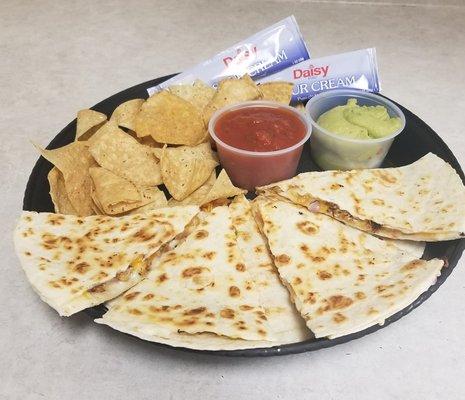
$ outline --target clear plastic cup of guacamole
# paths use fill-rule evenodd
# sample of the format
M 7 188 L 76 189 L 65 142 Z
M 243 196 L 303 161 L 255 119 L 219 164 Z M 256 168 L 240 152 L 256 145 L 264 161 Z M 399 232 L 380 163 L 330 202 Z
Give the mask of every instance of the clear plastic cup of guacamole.
M 318 166 L 324 170 L 344 170 L 368 168 L 376 168 L 381 165 L 395 137 L 402 132 L 405 127 L 405 117 L 402 111 L 392 102 L 381 96 L 371 93 L 356 89 L 336 89 L 316 95 L 307 102 L 306 111 L 313 129 L 310 144 L 312 157 Z

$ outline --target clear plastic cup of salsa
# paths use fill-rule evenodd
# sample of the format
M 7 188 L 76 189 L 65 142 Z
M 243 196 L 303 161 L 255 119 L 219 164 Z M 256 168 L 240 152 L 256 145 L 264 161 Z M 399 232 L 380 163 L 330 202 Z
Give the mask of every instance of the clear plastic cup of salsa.
M 250 101 L 229 106 L 217 111 L 210 120 L 208 129 L 212 139 L 216 145 L 220 161 L 235 185 L 250 191 L 257 187 L 293 177 L 296 173 L 304 144 L 310 137 L 311 127 L 303 113 L 295 108 L 271 101 Z

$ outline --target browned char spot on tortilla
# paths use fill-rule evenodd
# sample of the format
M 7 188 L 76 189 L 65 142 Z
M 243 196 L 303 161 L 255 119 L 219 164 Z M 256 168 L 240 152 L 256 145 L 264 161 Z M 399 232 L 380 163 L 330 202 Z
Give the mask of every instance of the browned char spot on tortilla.
M 202 313 L 206 311 L 207 310 L 206 307 L 199 307 L 197 308 L 196 308 L 184 311 L 183 315 L 197 315 Z
M 320 315 L 328 311 L 333 310 L 338 310 L 343 309 L 350 306 L 353 302 L 354 301 L 350 298 L 342 295 L 334 295 L 327 298 L 329 299 L 325 299 L 321 302 L 324 303 L 316 311 L 318 315 Z
M 237 263 L 235 267 L 237 271 L 242 272 L 244 272 L 246 268 L 244 264 L 242 263 Z
M 330 189 L 333 190 L 337 190 L 344 187 L 344 185 L 336 183 L 332 183 L 334 184 L 331 184 Z
M 225 308 L 220 311 L 220 316 L 223 318 L 230 319 L 234 319 L 235 315 L 235 311 L 229 308 Z
M 199 230 L 197 233 L 196 231 L 195 238 L 200 240 L 205 238 L 209 235 L 208 231 L 204 230 Z
M 333 321 L 337 323 L 341 323 L 347 319 L 347 317 L 343 314 L 339 312 L 336 312 L 333 317 Z
M 236 286 L 230 286 L 229 291 L 229 295 L 232 297 L 239 297 L 240 295 L 240 289 Z
M 54 226 L 57 225 L 61 225 L 65 218 L 63 215 L 55 214 L 50 214 L 47 218 L 47 223 L 48 223 Z
M 130 300 L 128 301 L 132 300 L 140 294 L 140 292 L 136 291 L 137 292 L 133 292 L 126 295 L 124 297 L 125 300 Z
M 280 264 L 288 264 L 290 261 L 290 257 L 288 255 L 284 254 L 281 254 L 275 257 L 275 261 L 279 263 Z
M 380 206 L 386 205 L 385 204 L 384 200 L 376 198 L 377 199 L 372 199 L 372 203 L 375 205 Z
M 297 223 L 296 224 L 297 228 L 303 233 L 307 235 L 312 235 L 316 234 L 319 230 L 318 226 L 317 226 L 309 221 L 302 221 Z
M 191 267 L 184 269 L 182 272 L 182 277 L 185 278 L 189 278 L 195 275 L 198 275 L 202 273 L 202 268 L 200 267 Z
M 204 253 L 202 257 L 208 259 L 208 260 L 212 260 L 215 256 L 216 253 L 213 251 L 208 252 Z
M 323 270 L 318 270 L 317 273 L 318 278 L 321 280 L 325 280 L 330 279 L 332 278 L 332 274 L 330 272 Z
M 355 295 L 355 297 L 360 300 L 362 300 L 366 298 L 366 296 L 364 292 L 358 291 L 360 292 L 356 292 Z
M 406 264 L 401 268 L 402 273 L 403 272 L 416 269 L 416 268 L 421 266 L 425 263 L 421 260 L 413 260 Z
M 301 284 L 302 283 L 302 279 L 299 277 L 295 277 L 292 282 L 293 285 L 297 285 L 296 286 Z
M 91 265 L 86 262 L 83 262 L 76 264 L 73 269 L 80 274 L 84 274 L 85 273 L 89 270 L 90 266 Z
M 314 304 L 315 303 L 317 299 L 316 298 L 316 294 L 313 292 L 308 292 L 306 297 L 304 301 L 306 303 Z

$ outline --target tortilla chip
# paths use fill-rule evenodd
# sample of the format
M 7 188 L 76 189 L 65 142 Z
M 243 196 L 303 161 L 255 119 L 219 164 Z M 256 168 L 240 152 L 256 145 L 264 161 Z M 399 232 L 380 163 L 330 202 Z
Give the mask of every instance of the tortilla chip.
M 224 168 L 216 179 L 216 173 L 214 170 L 205 183 L 190 195 L 181 201 L 178 201 L 174 199 L 170 199 L 168 203 L 170 206 L 181 205 L 204 205 L 208 203 L 218 202 L 216 205 L 223 205 L 227 203 L 226 199 L 228 198 L 247 193 L 246 190 L 235 187 L 230 180 Z
M 213 186 L 204 199 L 202 205 L 219 199 L 223 199 L 235 196 L 241 194 L 246 194 L 247 190 L 235 187 L 232 183 L 225 169 L 223 169 L 218 176 Z
M 154 148 L 153 147 L 152 152 L 157 159 L 160 160 L 162 156 L 164 148 L 168 147 L 166 145 L 162 148 Z
M 94 184 L 95 194 L 101 207 L 105 214 L 110 215 L 119 214 L 135 207 L 141 202 L 141 196 L 135 185 L 129 181 L 116 175 L 110 171 L 100 167 L 91 167 L 89 172 Z
M 184 199 L 180 201 L 176 200 L 177 199 L 172 198 L 168 201 L 168 205 L 172 206 L 185 205 L 202 205 L 204 200 L 216 181 L 216 172 L 214 169 L 211 174 L 207 180 L 197 189 Z
M 216 111 L 226 106 L 231 105 L 245 101 L 260 99 L 262 96 L 260 91 L 257 86 L 247 74 L 240 79 L 230 78 L 222 80 L 219 84 L 215 94 L 204 110 L 203 114 L 205 123 L 208 124 L 211 117 Z
M 144 102 L 144 99 L 134 99 L 125 102 L 119 105 L 113 112 L 111 116 L 110 120 L 115 120 L 118 126 L 124 127 L 133 131 L 135 130 L 135 118 L 141 107 Z
M 92 157 L 85 142 L 78 141 L 56 149 L 52 150 L 43 149 L 38 146 L 36 146 L 42 156 L 56 166 L 63 176 L 66 193 L 78 216 L 86 216 L 94 214 L 92 204 L 92 200 L 90 196 L 91 180 L 89 173 L 89 168 L 96 165 L 95 161 Z
M 136 139 L 127 134 L 117 127 L 115 121 L 110 121 L 101 129 L 105 132 L 98 132 L 96 136 L 90 141 L 89 150 L 99 165 L 121 177 L 127 179 L 137 186 L 154 186 L 162 183 L 159 161 L 154 156 L 150 147 L 139 144 Z
M 94 212 L 97 215 L 105 215 L 104 213 L 94 201 L 95 194 L 94 194 L 95 192 L 91 190 L 91 196 L 93 200 L 92 204 Z
M 99 215 L 105 215 L 105 213 L 96 194 L 95 186 L 94 185 L 92 181 L 90 193 L 92 200 L 92 206 L 95 213 Z
M 202 185 L 208 178 L 218 163 L 215 159 L 209 143 L 204 143 L 194 147 L 183 146 L 181 147 L 164 148 L 161 158 L 161 170 L 163 182 L 172 196 L 177 200 L 182 200 Z
M 88 140 L 107 120 L 107 116 L 105 114 L 89 109 L 86 109 L 78 111 L 77 116 L 77 124 L 75 140 L 84 141 Z
M 258 87 L 261 92 L 263 96 L 263 100 L 273 101 L 281 103 L 287 105 L 289 105 L 292 95 L 293 84 L 289 82 L 267 82 L 269 83 L 260 84 Z
M 143 214 L 148 213 L 156 209 L 161 208 L 168 206 L 168 202 L 164 193 L 164 192 L 157 188 L 153 188 L 155 189 L 152 194 L 153 201 L 147 204 L 129 211 L 127 214 Z
M 78 215 L 75 209 L 71 203 L 66 192 L 64 179 L 62 173 L 54 166 L 49 172 L 47 177 L 49 182 L 50 190 L 50 194 L 54 207 L 55 212 L 63 214 Z
M 205 107 L 211 100 L 215 93 L 215 89 L 201 81 L 202 80 L 196 79 L 192 85 L 186 84 L 178 85 L 174 85 L 168 88 L 169 91 L 177 96 L 182 98 L 197 107 L 201 112 Z
M 185 145 L 197 145 L 205 136 L 206 126 L 205 128 L 200 111 L 193 105 L 187 101 L 167 91 L 163 91 L 153 95 L 142 105 L 141 110 L 137 115 L 135 121 L 136 131 L 139 137 L 143 137 L 151 135 L 156 142 L 163 143 Z
M 139 137 L 137 137 L 137 135 L 134 131 L 134 134 L 139 143 L 156 149 L 161 149 L 163 146 L 163 144 L 155 141 L 151 136 Z

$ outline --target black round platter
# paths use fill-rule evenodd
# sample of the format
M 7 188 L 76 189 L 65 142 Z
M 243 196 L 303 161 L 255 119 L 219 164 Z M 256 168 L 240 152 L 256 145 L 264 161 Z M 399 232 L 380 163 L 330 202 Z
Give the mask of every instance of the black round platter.
M 446 264 L 435 284 L 422 294 L 411 304 L 387 319 L 383 325 L 376 325 L 359 332 L 335 339 L 313 339 L 302 342 L 268 348 L 225 351 L 206 351 L 194 350 L 178 347 L 176 349 L 187 351 L 233 356 L 264 356 L 281 355 L 305 352 L 330 347 L 356 339 L 383 328 L 403 317 L 424 302 L 441 286 L 451 273 L 460 258 L 465 246 L 465 239 L 451 241 L 428 243 L 423 258 L 429 259 L 435 257 L 446 259 Z M 395 140 L 382 166 L 387 167 L 401 166 L 412 163 L 427 153 L 431 151 L 446 161 L 457 171 L 463 182 L 465 180 L 463 172 L 453 153 L 437 134 L 424 122 L 408 110 L 396 103 L 405 114 L 407 123 L 404 131 Z M 50 198 L 47 174 L 53 165 L 40 156 L 34 167 L 26 187 L 23 205 L 24 210 L 43 212 L 53 212 L 53 205 Z M 96 104 L 92 109 L 104 113 L 109 116 L 118 105 L 131 99 L 148 97 L 146 89 L 156 85 L 175 75 L 170 75 L 143 83 L 124 90 Z M 76 119 L 65 127 L 48 145 L 46 149 L 54 149 L 68 144 L 74 140 L 76 125 Z M 309 144 L 306 143 L 298 169 L 299 172 L 319 170 L 310 157 Z M 107 309 L 102 305 L 85 310 L 88 315 L 93 318 L 100 317 Z M 163 344 L 147 342 L 147 346 L 152 345 L 170 347 Z

